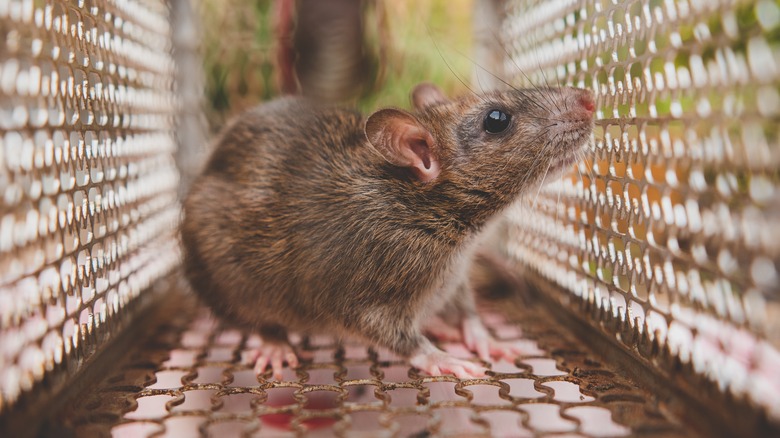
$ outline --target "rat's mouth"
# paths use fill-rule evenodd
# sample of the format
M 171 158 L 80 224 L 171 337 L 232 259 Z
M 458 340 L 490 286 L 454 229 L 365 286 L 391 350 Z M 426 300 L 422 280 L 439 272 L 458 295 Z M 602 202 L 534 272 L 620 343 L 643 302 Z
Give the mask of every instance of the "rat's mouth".
M 560 156 L 556 158 L 555 162 L 552 167 L 557 172 L 568 169 L 583 157 L 583 151 L 587 143 L 593 128 L 593 122 L 591 118 L 571 121 L 559 134 L 560 141 L 558 151 Z
M 584 158 L 584 150 L 592 132 L 593 120 L 583 118 L 565 122 L 556 126 L 555 130 L 551 130 L 548 146 L 543 152 L 547 157 L 549 164 L 547 168 L 540 169 L 539 184 L 545 184 L 573 171 L 573 166 Z
M 583 151 L 585 144 L 584 138 L 578 146 L 570 148 L 565 148 L 565 152 L 557 159 L 551 167 L 550 172 L 556 175 L 569 171 L 575 163 L 579 162 L 583 157 Z
M 558 162 L 550 171 L 553 175 L 558 176 L 562 174 L 568 173 L 571 169 L 573 165 L 577 160 L 573 157 L 568 157 Z

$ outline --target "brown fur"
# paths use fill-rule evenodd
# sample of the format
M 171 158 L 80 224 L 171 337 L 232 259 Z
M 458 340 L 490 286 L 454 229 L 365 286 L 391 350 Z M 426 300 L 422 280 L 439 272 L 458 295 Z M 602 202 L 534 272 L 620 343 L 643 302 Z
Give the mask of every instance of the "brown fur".
M 369 142 L 364 131 L 366 121 L 358 112 L 323 106 L 298 98 L 283 98 L 248 111 L 225 130 L 202 176 L 195 182 L 184 205 L 185 215 L 181 230 L 187 274 L 194 289 L 217 314 L 238 325 L 284 341 L 285 329 L 355 335 L 408 357 L 426 341 L 420 334 L 421 320 L 458 296 L 454 304 L 465 314 L 473 311 L 473 302 L 464 277 L 481 230 L 508 205 L 562 163 L 570 163 L 591 131 L 590 113 L 578 111 L 583 92 L 572 88 L 495 93 L 452 101 L 435 101 L 412 115 L 434 138 L 433 152 L 441 166 L 441 174 L 428 184 L 417 180 L 414 174 L 385 160 Z M 512 123 L 505 134 L 489 134 L 482 129 L 484 114 L 494 107 L 512 114 Z

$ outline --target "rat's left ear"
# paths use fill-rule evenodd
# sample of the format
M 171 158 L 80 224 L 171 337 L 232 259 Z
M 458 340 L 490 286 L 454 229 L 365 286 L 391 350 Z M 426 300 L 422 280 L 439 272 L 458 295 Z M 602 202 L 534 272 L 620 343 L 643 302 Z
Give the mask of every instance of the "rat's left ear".
M 436 86 L 430 83 L 420 83 L 413 89 L 411 96 L 411 101 L 416 110 L 422 110 L 430 106 L 438 104 L 446 103 L 450 101 L 442 91 Z
M 433 180 L 440 174 L 440 165 L 436 150 L 435 142 L 428 130 L 424 128 L 414 116 L 402 110 L 389 108 L 377 111 L 369 116 L 365 125 L 365 133 L 371 145 L 389 162 L 397 166 L 408 168 L 421 182 L 428 182 Z

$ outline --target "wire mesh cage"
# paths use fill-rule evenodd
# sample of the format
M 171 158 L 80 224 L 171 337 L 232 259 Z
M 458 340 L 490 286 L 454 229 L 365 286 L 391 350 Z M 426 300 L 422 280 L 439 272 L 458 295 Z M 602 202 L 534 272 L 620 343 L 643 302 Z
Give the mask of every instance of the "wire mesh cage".
M 778 173 L 780 161 L 777 124 L 780 107 L 777 28 L 780 10 L 776 2 L 740 2 L 566 1 L 521 3 L 510 10 L 504 30 L 510 48 L 506 61 L 507 73 L 515 75 L 518 83 L 562 84 L 594 89 L 597 97 L 597 122 L 589 156 L 573 174 L 544 188 L 534 211 L 511 214 L 512 229 L 507 250 L 540 277 L 557 286 L 554 296 L 574 307 L 617 339 L 641 361 L 664 373 L 674 373 L 682 363 L 692 376 L 704 376 L 719 389 L 762 406 L 776 420 L 780 415 L 778 367 L 780 332 L 777 271 L 780 253 Z
M 95 436 L 673 436 L 772 436 L 780 424 L 780 301 L 780 226 L 778 115 L 780 111 L 780 4 L 769 0 L 528 0 L 475 2 L 476 8 L 490 8 L 496 34 L 479 40 L 502 65 L 494 73 L 516 86 L 577 86 L 595 91 L 597 124 L 585 160 L 559 181 L 553 181 L 509 212 L 504 252 L 537 288 L 537 303 L 529 305 L 513 300 L 485 305 L 484 318 L 495 337 L 524 344 L 525 352 L 514 363 L 495 361 L 484 380 L 425 376 L 387 351 L 318 336 L 295 341 L 308 358 L 280 381 L 255 375 L 246 357 L 259 338 L 221 325 L 174 281 L 180 256 L 176 233 L 180 212 L 178 198 L 204 151 L 196 37 L 189 1 L 121 0 L 0 0 L 0 277 L 0 430 L 12 434 Z M 473 357 L 461 344 L 439 343 L 453 355 Z
M 0 52 L 0 193 L 0 351 L 0 411 L 5 411 L 53 371 L 75 369 L 116 331 L 123 316 L 155 280 L 167 274 L 177 265 L 179 257 L 175 231 L 179 213 L 177 201 L 178 173 L 175 163 L 174 118 L 178 104 L 173 87 L 175 66 L 171 54 L 171 28 L 163 2 L 66 2 L 1 1 L 0 6 L 0 32 L 3 36 Z

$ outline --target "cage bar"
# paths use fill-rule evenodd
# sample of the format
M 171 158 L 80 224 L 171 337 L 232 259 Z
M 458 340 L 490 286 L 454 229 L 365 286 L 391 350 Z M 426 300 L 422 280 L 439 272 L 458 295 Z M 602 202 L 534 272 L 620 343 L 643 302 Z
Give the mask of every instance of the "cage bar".
M 246 356 L 259 338 L 221 325 L 189 293 L 178 272 L 180 253 L 176 233 L 180 212 L 178 201 L 206 152 L 196 24 L 189 0 L 0 0 L 0 303 L 0 434 L 6 436 L 214 436 L 745 436 L 780 436 L 780 280 L 780 151 L 777 125 L 780 108 L 780 4 L 770 0 L 555 0 L 475 1 L 476 15 L 484 19 L 477 53 L 479 85 L 591 88 L 596 98 L 596 128 L 583 160 L 569 174 L 540 188 L 510 210 L 500 249 L 534 287 L 531 304 L 515 296 L 483 304 L 482 314 L 495 337 L 522 343 L 526 352 L 513 363 L 493 362 L 484 380 L 423 375 L 389 352 L 320 335 L 295 340 L 309 358 L 279 381 L 254 374 Z M 439 343 L 443 349 L 467 358 L 472 355 L 457 343 Z

